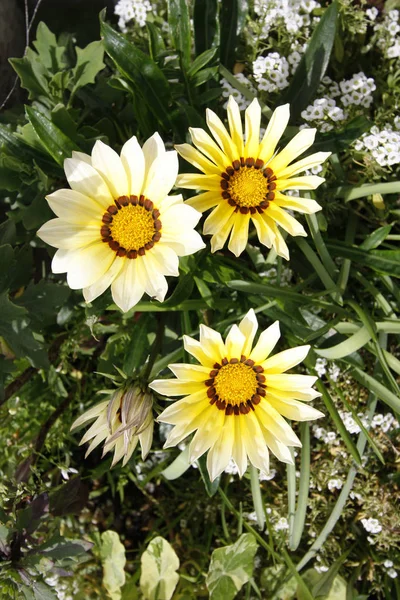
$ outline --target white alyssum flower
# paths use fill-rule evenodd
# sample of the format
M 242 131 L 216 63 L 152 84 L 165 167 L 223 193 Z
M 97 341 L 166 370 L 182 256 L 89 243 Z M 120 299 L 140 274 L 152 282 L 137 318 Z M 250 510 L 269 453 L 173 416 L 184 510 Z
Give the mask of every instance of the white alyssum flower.
M 370 131 L 363 134 L 357 141 L 354 146 L 355 150 L 359 152 L 364 152 L 373 157 L 380 167 L 390 167 L 400 163 L 400 132 L 398 129 L 399 119 L 394 121 L 394 124 L 386 123 L 384 128 L 380 129 L 376 126 L 372 127 Z
M 387 571 L 388 576 L 394 579 L 395 578 L 398 576 L 397 571 L 394 569 L 392 568 Z
M 289 528 L 289 526 L 287 518 L 283 517 L 281 517 L 274 525 L 275 532 L 276 531 L 281 531 L 288 530 Z
M 341 479 L 337 478 L 333 478 L 328 481 L 328 488 L 331 492 L 335 490 L 336 489 L 340 490 L 343 486 L 343 483 Z
M 366 10 L 366 15 L 371 21 L 375 21 L 379 13 L 378 9 L 375 7 L 371 7 Z
M 258 84 L 258 91 L 265 91 L 271 93 L 286 88 L 289 84 L 288 78 L 289 74 L 289 63 L 285 57 L 281 56 L 277 52 L 273 52 L 264 57 L 260 56 L 253 63 L 253 71 L 254 77 Z
M 226 109 L 228 105 L 229 97 L 231 96 L 235 99 L 239 106 L 240 110 L 244 110 L 250 105 L 251 101 L 249 100 L 234 87 L 224 78 L 220 81 L 222 88 L 222 96 L 227 99 L 223 106 Z M 238 83 L 248 88 L 251 92 L 255 92 L 254 88 L 250 80 L 243 75 L 243 73 L 238 73 L 234 75 L 234 76 Z
M 373 534 L 377 534 L 381 532 L 382 531 L 382 527 L 378 519 L 374 518 L 365 518 L 360 520 L 363 526 L 366 531 Z
M 146 23 L 147 13 L 153 9 L 149 0 L 119 0 L 115 6 L 114 13 L 119 16 L 118 26 L 122 32 L 126 33 L 128 29 L 126 24 L 133 21 L 141 27 L 143 28 Z
M 393 566 L 393 562 L 391 560 L 387 559 L 386 559 L 383 564 L 386 569 L 392 568 Z

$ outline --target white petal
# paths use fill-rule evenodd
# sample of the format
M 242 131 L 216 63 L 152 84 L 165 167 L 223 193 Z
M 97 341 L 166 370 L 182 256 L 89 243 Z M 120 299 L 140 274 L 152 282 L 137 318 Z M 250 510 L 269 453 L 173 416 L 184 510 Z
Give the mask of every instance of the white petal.
M 77 151 L 72 151 L 72 157 L 73 159 L 77 159 L 87 163 L 91 165 L 91 156 L 85 153 Z
M 316 201 L 310 199 L 295 197 L 286 196 L 278 192 L 275 197 L 274 202 L 276 205 L 286 209 L 294 210 L 301 213 L 309 214 L 313 214 L 323 209 Z
M 245 342 L 243 347 L 242 352 L 246 357 L 250 354 L 255 335 L 257 331 L 258 327 L 258 322 L 255 314 L 254 309 L 250 309 L 248 312 L 239 324 L 239 329 L 241 333 L 245 336 Z
M 263 215 L 256 215 L 252 217 L 252 221 L 256 229 L 258 238 L 262 244 L 269 248 L 271 248 L 274 242 L 275 238 L 275 234 L 269 226 L 266 221 Z
M 221 474 L 228 464 L 232 454 L 232 449 L 235 441 L 234 430 L 234 425 L 232 416 L 225 417 L 226 418 L 220 435 L 211 448 L 208 453 L 207 460 L 207 467 L 211 481 L 213 481 Z
M 75 253 L 68 266 L 68 271 L 67 278 L 68 284 L 71 289 L 79 289 L 87 287 L 98 281 L 108 270 L 115 259 L 116 255 L 107 245 L 101 242 L 98 242 L 86 247 Z
M 281 461 L 287 464 L 294 465 L 294 461 L 292 457 L 291 453 L 288 447 L 273 436 L 271 432 L 263 428 L 263 432 L 264 438 L 268 446 L 274 455 Z
M 277 390 L 290 391 L 302 390 L 305 388 L 310 388 L 315 382 L 319 378 L 312 376 L 305 375 L 285 374 L 271 374 L 265 373 L 267 386 L 279 389 Z
M 214 411 L 209 410 L 209 420 L 204 423 L 203 427 L 199 428 L 192 440 L 189 451 L 190 453 L 190 461 L 192 462 L 197 459 L 212 446 L 221 434 L 225 419 L 225 413 L 213 407 L 209 407 Z
M 282 443 L 288 446 L 294 446 L 301 447 L 301 442 L 290 426 L 275 408 L 272 407 L 269 403 L 262 400 L 258 406 L 257 404 L 257 412 L 258 418 L 264 427 L 268 430 Z
M 320 411 L 306 404 L 304 404 L 295 400 L 281 400 L 270 398 L 268 400 L 273 408 L 275 408 L 279 413 L 288 418 L 293 420 L 302 421 L 314 420 L 325 416 L 321 411 Z
M 309 351 L 310 347 L 309 345 L 305 345 L 289 349 L 279 353 L 267 359 L 261 366 L 270 374 L 277 374 L 282 373 L 302 362 L 306 357 Z
M 235 358 L 239 359 L 243 353 L 243 348 L 246 342 L 246 338 L 235 323 L 231 328 L 225 342 L 226 350 L 226 356 L 228 359 Z
M 141 451 L 142 456 L 142 460 L 145 460 L 151 448 L 152 443 L 153 439 L 154 421 L 151 414 L 150 423 L 143 432 L 139 434 L 139 438 L 142 452 Z
M 114 261 L 111 265 L 109 269 L 105 272 L 103 276 L 91 285 L 86 287 L 82 290 L 84 298 L 86 302 L 91 302 L 104 293 L 112 283 L 118 275 L 123 267 L 126 259 L 118 257 L 116 257 Z
M 214 138 L 216 139 L 220 147 L 230 160 L 232 162 L 240 156 L 239 151 L 236 146 L 233 142 L 221 120 L 214 112 L 209 109 L 206 109 L 206 118 L 207 124 L 212 133 Z
M 182 203 L 173 205 L 164 212 L 161 212 L 160 218 L 162 222 L 162 229 L 172 233 L 175 232 L 179 232 L 185 229 L 193 229 L 199 221 L 201 217 L 201 213 L 189 206 Z
M 146 272 L 145 292 L 152 298 L 155 298 L 162 303 L 168 290 L 168 285 L 164 276 L 157 270 L 157 261 L 153 260 L 151 251 L 141 258 Z
M 247 469 L 247 455 L 242 432 L 242 426 L 244 426 L 244 417 L 248 415 L 234 415 L 235 441 L 232 450 L 232 457 L 236 464 L 238 468 L 239 474 L 242 478 Z
M 248 231 L 250 219 L 250 213 L 244 215 L 240 214 L 235 214 L 234 224 L 231 232 L 230 239 L 228 246 L 229 250 L 237 257 L 244 251 L 247 244 L 248 238 Z
M 221 335 L 216 331 L 209 327 L 201 323 L 200 328 L 200 342 L 206 354 L 215 358 L 215 362 L 220 362 L 225 356 L 225 346 L 222 339 Z
M 230 96 L 228 102 L 227 108 L 228 120 L 230 132 L 232 139 L 238 150 L 238 158 L 244 155 L 243 130 L 242 123 L 239 106 L 233 97 L 234 96 Z
M 100 223 L 83 227 L 84 226 L 68 223 L 58 218 L 46 222 L 38 231 L 37 235 L 48 244 L 58 248 L 73 250 L 101 240 L 100 233 Z
M 165 244 L 175 251 L 178 256 L 185 256 L 193 254 L 201 249 L 205 248 L 205 244 L 199 234 L 195 230 L 181 232 L 181 233 L 178 239 L 170 233 L 166 232 L 163 232 L 159 243 L 163 246 Z
M 317 176 L 313 175 L 307 176 L 297 177 L 286 179 L 279 179 L 276 181 L 277 189 L 276 187 L 277 192 L 282 191 L 289 189 L 308 190 L 312 190 L 317 188 L 326 180 L 322 177 Z
M 138 259 L 125 259 L 125 264 L 118 275 L 113 282 L 111 288 L 113 300 L 122 311 L 126 312 L 129 310 L 139 302 L 144 293 L 144 285 L 138 280 L 137 273 L 137 267 Z
M 89 164 L 81 160 L 73 159 L 66 159 L 64 162 L 64 170 L 69 184 L 72 189 L 85 195 L 90 197 L 98 202 L 106 209 L 114 203 L 114 199 L 105 181 L 101 176 L 98 171 Z
M 195 146 L 221 169 L 221 171 L 225 171 L 226 168 L 230 163 L 229 159 L 214 141 L 212 138 L 207 132 L 200 128 L 189 128 L 190 135 Z
M 127 175 L 120 157 L 114 150 L 100 140 L 97 140 L 92 151 L 92 165 L 100 173 L 107 183 L 109 188 L 115 199 L 116 199 L 120 196 L 127 195 L 129 191 L 128 180 Z
M 136 136 L 132 136 L 123 146 L 121 152 L 121 160 L 126 172 L 128 183 L 128 188 L 127 195 L 134 195 L 141 196 L 145 174 L 145 160 L 143 152 L 137 140 Z
M 101 221 L 102 216 L 104 213 L 104 208 L 93 199 L 80 193 L 70 189 L 61 189 L 45 197 L 50 207 L 55 214 L 62 219 L 68 222 L 80 225 L 84 225 L 95 220 Z
M 157 270 L 161 273 L 165 275 L 174 276 L 179 276 L 179 260 L 176 252 L 165 244 L 156 244 L 151 250 L 151 254 L 153 261 L 157 266 Z
M 60 273 L 64 273 L 68 271 L 68 266 L 73 256 L 76 251 L 74 250 L 70 250 L 58 249 L 54 255 L 51 264 L 52 272 L 56 274 Z
M 269 474 L 269 452 L 260 426 L 254 413 L 251 412 L 246 415 L 243 415 L 244 418 L 242 422 L 242 432 L 244 439 L 245 448 L 250 461 L 254 466 L 266 474 Z
M 104 411 L 105 411 L 107 406 L 108 406 L 109 400 L 104 401 L 99 403 L 94 406 L 81 415 L 75 420 L 71 426 L 70 431 L 78 427 L 88 421 L 93 419 L 97 417 Z
M 148 172 L 154 160 L 166 153 L 165 152 L 165 147 L 163 142 L 157 131 L 144 143 L 142 150 L 145 158 L 145 163 L 146 173 Z
M 184 381 L 173 379 L 160 380 L 156 380 L 152 382 L 151 387 L 153 389 L 158 393 L 170 397 L 183 396 L 203 391 L 206 396 L 206 387 L 203 382 L 193 381 Z
M 279 390 L 273 387 L 269 387 L 266 394 L 267 400 L 270 394 L 275 398 L 284 400 L 288 399 L 290 400 L 295 399 L 303 401 L 310 401 L 316 398 L 321 396 L 321 393 L 312 388 L 303 388 L 300 390 L 290 390 L 292 391 Z
M 258 341 L 256 345 L 250 355 L 250 359 L 254 360 L 258 364 L 262 363 L 268 356 L 271 352 L 275 346 L 279 339 L 280 335 L 279 321 L 274 322 L 274 323 L 261 333 Z
M 144 195 L 156 204 L 167 196 L 174 185 L 178 174 L 178 159 L 176 151 L 169 151 L 154 160 L 148 172 L 146 180 L 142 192 Z
M 188 144 L 182 144 L 174 146 L 178 153 L 187 161 L 198 169 L 204 173 L 215 174 L 221 175 L 221 171 L 219 167 L 218 167 L 192 146 Z
M 211 367 L 215 363 L 215 359 L 210 355 L 206 354 L 206 353 L 200 343 L 200 342 L 184 334 L 183 339 L 184 343 L 184 347 L 187 352 L 193 356 L 204 366 Z

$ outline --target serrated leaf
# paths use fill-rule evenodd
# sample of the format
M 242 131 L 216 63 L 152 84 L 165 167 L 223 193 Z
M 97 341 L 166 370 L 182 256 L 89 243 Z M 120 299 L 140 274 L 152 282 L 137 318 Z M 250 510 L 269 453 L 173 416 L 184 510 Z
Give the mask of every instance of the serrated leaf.
M 80 88 L 88 84 L 93 84 L 98 73 L 106 67 L 103 61 L 104 53 L 104 47 L 102 41 L 94 41 L 89 44 L 83 49 L 76 47 L 77 61 L 73 71 L 73 80 L 72 95 Z
M 291 115 L 293 119 L 297 119 L 302 111 L 309 105 L 312 98 L 315 94 L 328 66 L 329 61 L 335 37 L 338 12 L 338 5 L 336 0 L 334 0 L 326 10 L 322 16 L 313 34 L 305 52 L 287 90 L 284 93 L 277 104 L 283 104 L 289 102 L 291 105 Z
M 210 600 L 233 600 L 237 593 L 243 586 L 252 577 L 254 565 L 254 559 L 257 549 L 257 544 L 253 535 L 248 533 L 241 535 L 235 544 L 214 550 L 212 554 L 209 569 L 206 580 L 206 584 L 210 594 Z
M 125 573 L 124 569 L 126 562 L 125 549 L 119 538 L 119 534 L 114 531 L 109 530 L 102 533 L 101 540 L 100 555 L 103 567 L 103 584 L 109 595 L 112 600 L 119 600 L 121 597 L 121 588 L 125 583 Z
M 66 64 L 63 58 L 66 48 L 58 45 L 56 37 L 47 26 L 44 22 L 39 22 L 36 32 L 36 39 L 33 43 L 39 55 L 41 63 L 49 70 L 54 73 L 64 68 Z
M 32 49 L 28 48 L 24 57 L 20 58 L 12 58 L 8 60 L 18 75 L 21 81 L 21 87 L 29 91 L 29 99 L 33 100 L 49 96 L 49 89 L 48 82 L 45 76 L 46 72 L 45 68 L 39 60 L 37 54 Z
M 179 567 L 179 560 L 174 550 L 167 540 L 158 536 L 151 541 L 146 550 L 141 557 L 141 568 L 140 587 L 144 597 L 147 600 L 170 600 L 173 594 L 179 579 L 177 571 Z

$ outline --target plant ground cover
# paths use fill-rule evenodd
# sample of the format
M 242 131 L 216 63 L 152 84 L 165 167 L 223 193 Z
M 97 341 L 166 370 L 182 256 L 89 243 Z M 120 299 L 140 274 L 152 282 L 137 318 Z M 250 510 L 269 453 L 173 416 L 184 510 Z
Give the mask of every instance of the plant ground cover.
M 298 599 L 360 600 L 400 598 L 398 485 L 400 252 L 399 209 L 400 119 L 399 115 L 400 21 L 397 2 L 286 0 L 158 0 L 118 0 L 114 14 L 101 12 L 97 38 L 82 46 L 72 33 L 54 34 L 43 20 L 32 28 L 32 42 L 22 58 L 10 59 L 25 94 L 25 104 L 7 102 L 0 113 L 0 411 L 0 585 L 2 598 L 51 599 Z

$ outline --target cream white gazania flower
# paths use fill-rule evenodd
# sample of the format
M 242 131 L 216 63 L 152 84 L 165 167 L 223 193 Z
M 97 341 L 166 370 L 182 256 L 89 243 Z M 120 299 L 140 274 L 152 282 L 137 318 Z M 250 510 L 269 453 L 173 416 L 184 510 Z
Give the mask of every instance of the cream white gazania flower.
M 215 207 L 204 223 L 204 234 L 211 234 L 212 253 L 223 247 L 230 234 L 229 248 L 237 257 L 244 251 L 248 238 L 249 221 L 253 222 L 260 242 L 269 248 L 273 247 L 280 256 L 289 259 L 289 252 L 278 226 L 294 236 L 307 236 L 303 226 L 288 213 L 286 208 L 311 215 L 322 208 L 311 199 L 286 196 L 282 192 L 289 189 L 311 190 L 316 188 L 325 180 L 317 176 L 298 176 L 302 171 L 321 164 L 329 156 L 330 152 L 317 152 L 297 162 L 292 162 L 314 143 L 316 129 L 302 129 L 283 150 L 275 154 L 278 143 L 289 121 L 289 104 L 278 107 L 274 112 L 263 137 L 260 142 L 261 108 L 256 98 L 245 111 L 245 143 L 243 139 L 243 130 L 240 112 L 237 102 L 230 96 L 227 109 L 230 134 L 216 114 L 207 108 L 207 123 L 214 139 L 201 128 L 191 128 L 190 133 L 197 150 L 188 144 L 176 145 L 179 154 L 204 174 L 181 174 L 176 183 L 183 188 L 207 191 L 188 200 L 187 204 L 202 212 Z
M 168 366 L 176 376 L 177 380 L 155 380 L 148 386 L 166 396 L 186 396 L 164 410 L 157 420 L 174 425 L 164 447 L 176 446 L 191 433 L 196 432 L 190 444 L 190 460 L 194 461 L 208 450 L 207 467 L 212 480 L 216 478 L 233 458 L 241 476 L 246 471 L 248 458 L 253 465 L 265 473 L 269 470 L 269 448 L 282 462 L 293 463 L 288 446 L 301 446 L 301 442 L 283 417 L 300 421 L 315 419 L 324 416 L 321 412 L 299 401 L 310 401 L 321 394 L 311 388 L 317 378 L 312 376 L 289 374 L 284 373 L 302 361 L 308 353 L 310 346 L 302 346 L 283 351 L 269 358 L 271 352 L 280 337 L 278 321 L 261 333 L 255 347 L 253 342 L 258 326 L 255 314 L 252 308 L 238 325 L 232 327 L 224 343 L 220 334 L 205 325 L 200 325 L 200 342 L 184 335 L 184 346 L 187 352 L 194 356 L 199 364 L 173 364 Z
M 104 442 L 103 456 L 109 451 L 114 449 L 113 466 L 123 457 L 123 466 L 128 462 L 140 440 L 143 461 L 145 459 L 152 445 L 154 422 L 152 411 L 152 399 L 151 394 L 142 391 L 136 387 L 130 387 L 126 389 L 119 389 L 115 391 L 111 398 L 96 405 L 75 420 L 71 427 L 71 431 L 91 420 L 96 419 L 81 440 L 80 445 L 92 440 L 86 453 L 85 458 L 100 444 Z
M 178 173 L 178 159 L 175 151 L 166 152 L 160 136 L 156 133 L 146 141 L 141 149 L 135 136 L 125 143 L 120 156 L 102 141 L 97 141 L 90 156 L 76 151 L 71 158 L 65 160 L 64 166 L 67 179 L 72 189 L 61 189 L 47 196 L 48 203 L 58 218 L 49 221 L 40 228 L 37 236 L 58 249 L 52 261 L 53 273 L 67 273 L 68 285 L 73 289 L 83 288 L 84 299 L 90 303 L 110 286 L 114 302 L 125 312 L 139 301 L 144 293 L 163 302 L 168 287 L 165 275 L 178 276 L 179 257 L 191 254 L 204 247 L 202 239 L 194 229 L 200 217 L 196 210 L 184 204 L 181 195 L 167 196 L 174 184 Z

